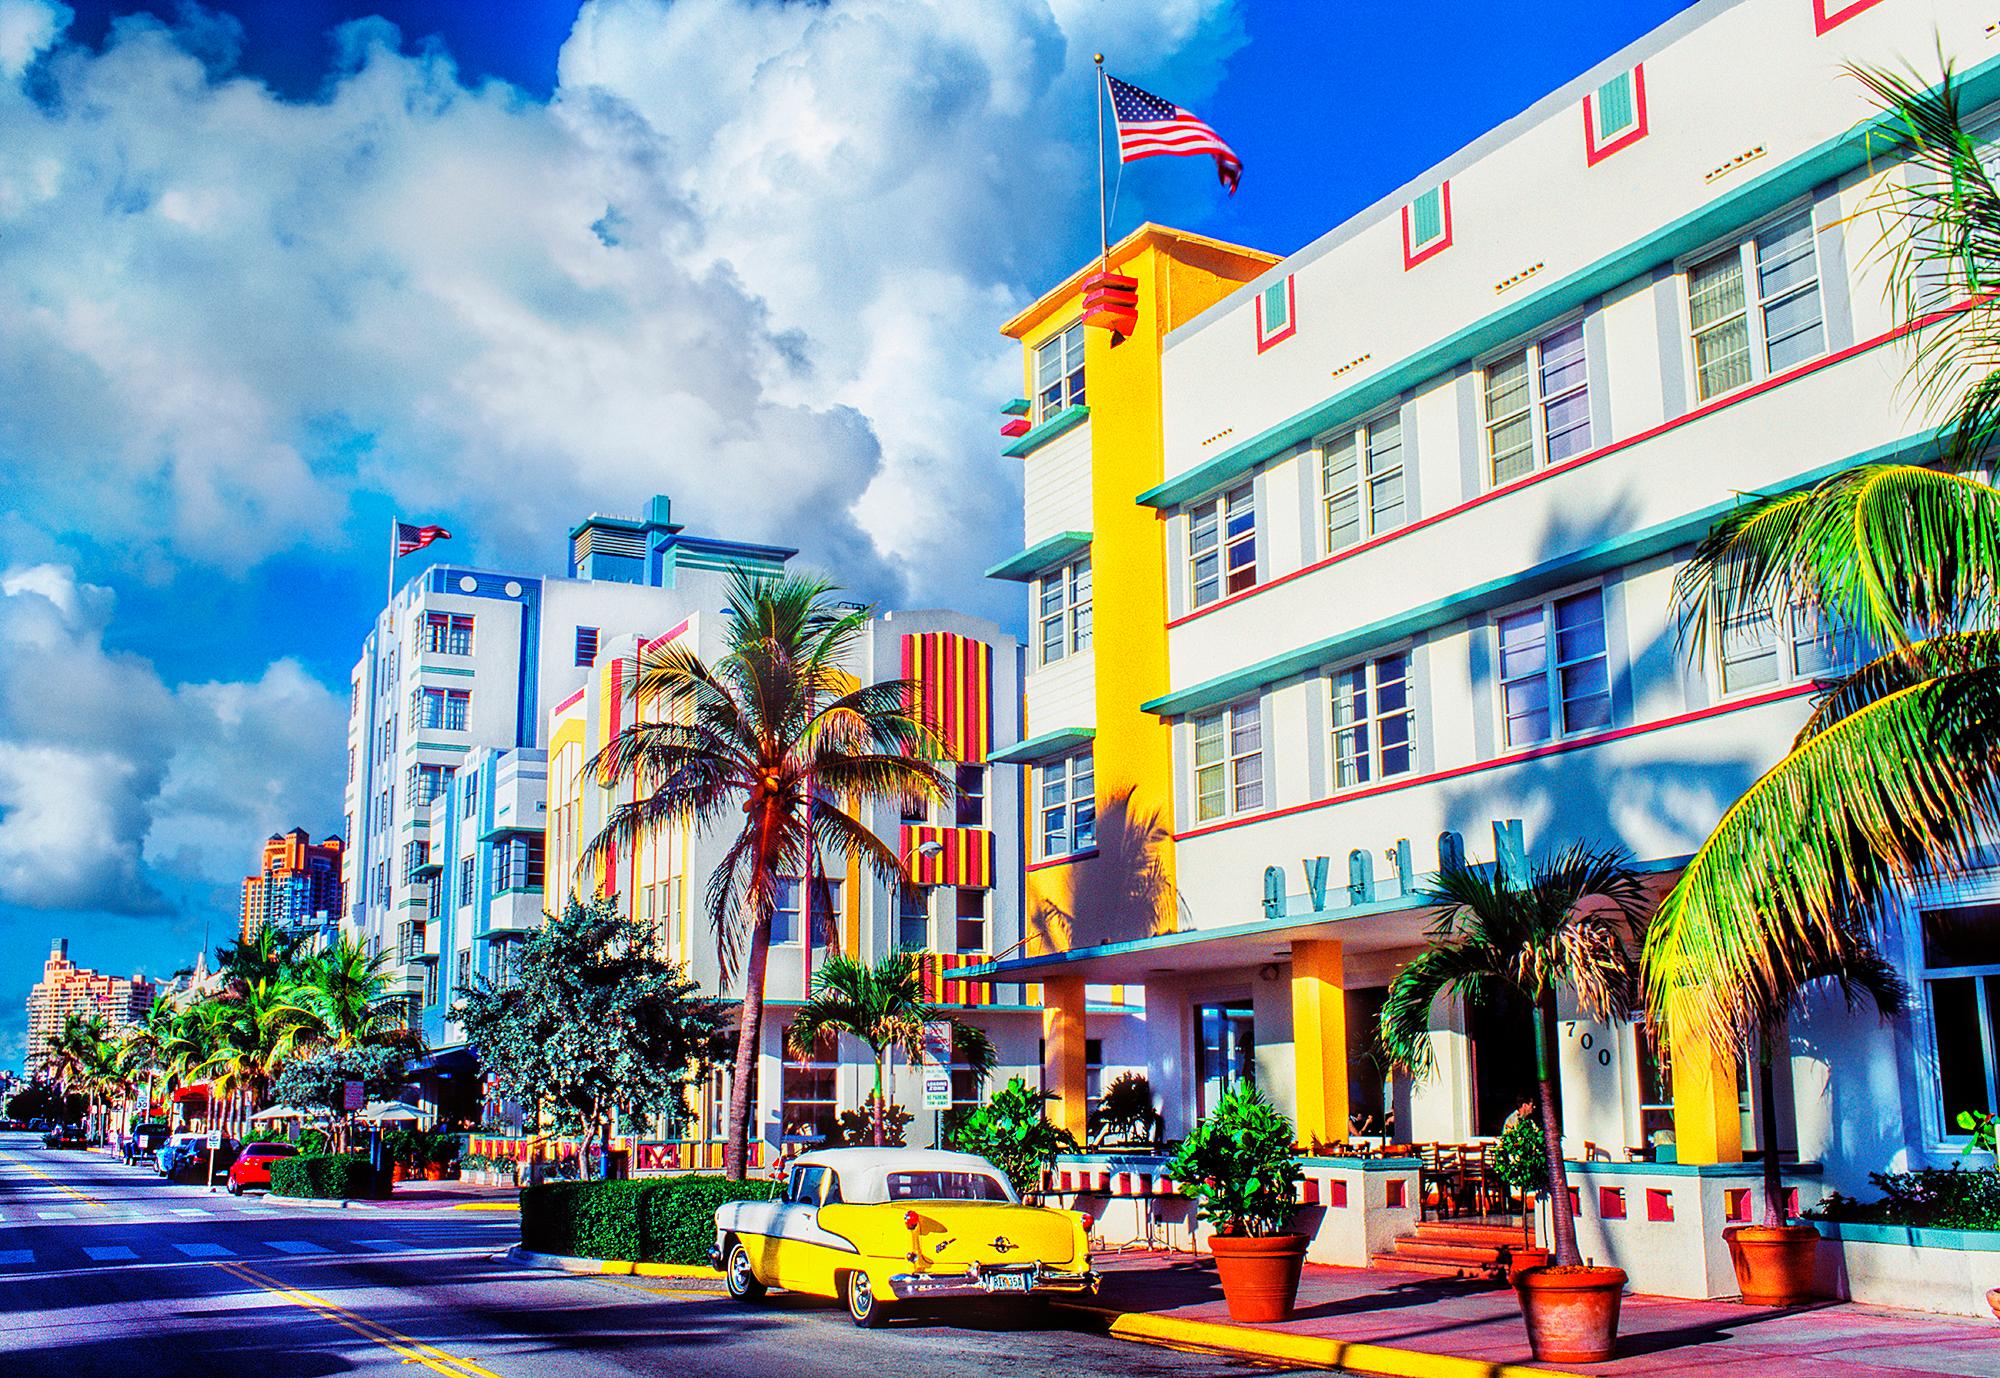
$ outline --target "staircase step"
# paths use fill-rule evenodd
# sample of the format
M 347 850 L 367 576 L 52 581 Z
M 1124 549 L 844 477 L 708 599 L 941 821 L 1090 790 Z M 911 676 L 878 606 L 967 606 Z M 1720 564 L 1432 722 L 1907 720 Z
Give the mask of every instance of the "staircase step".
M 1402 1237 L 1470 1244 L 1504 1249 L 1520 1246 L 1525 1236 L 1519 1226 L 1447 1221 L 1424 1221 L 1417 1224 L 1414 1236 Z
M 1404 1236 L 1396 1240 L 1390 1251 L 1395 1257 L 1473 1267 L 1494 1267 L 1502 1263 L 1505 1254 L 1502 1250 L 1447 1242 L 1437 1242 Z
M 1475 1281 L 1504 1282 L 1504 1268 L 1499 1265 L 1479 1267 L 1417 1259 L 1396 1253 L 1384 1252 L 1374 1254 L 1370 1260 L 1376 1266 L 1458 1280 Z

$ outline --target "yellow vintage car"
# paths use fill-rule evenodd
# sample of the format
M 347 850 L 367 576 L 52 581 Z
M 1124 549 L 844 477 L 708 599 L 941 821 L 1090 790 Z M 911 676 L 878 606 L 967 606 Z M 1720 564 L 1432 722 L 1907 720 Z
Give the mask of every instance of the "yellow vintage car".
M 1007 1296 L 1036 1301 L 1052 1295 L 1092 1295 L 1098 1280 L 1089 1263 L 1088 1214 L 1022 1204 L 1002 1172 L 977 1155 L 930 1150 L 851 1148 L 806 1153 L 793 1162 L 780 1199 L 728 1203 L 716 1211 L 711 1263 L 723 1270 L 731 1297 L 751 1301 L 772 1287 L 840 1300 L 858 1326 L 879 1327 L 902 1302 L 920 1299 Z

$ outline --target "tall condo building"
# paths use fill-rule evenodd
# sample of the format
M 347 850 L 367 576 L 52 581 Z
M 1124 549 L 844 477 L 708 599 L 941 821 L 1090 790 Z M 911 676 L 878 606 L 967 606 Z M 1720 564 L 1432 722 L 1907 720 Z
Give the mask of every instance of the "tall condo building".
M 240 936 L 247 941 L 268 927 L 293 936 L 322 937 L 331 933 L 342 917 L 342 839 L 334 836 L 314 844 L 305 829 L 295 828 L 283 834 L 273 834 L 264 845 L 259 872 L 243 879 Z
M 1027 587 L 1026 740 L 996 755 L 1028 769 L 1028 947 L 972 974 L 1045 989 L 1049 1084 L 1081 1085 L 1090 982 L 1144 985 L 1149 1076 L 1178 1137 L 1237 1079 L 1255 1078 L 1294 1119 L 1307 1148 L 1488 1141 L 1532 1094 L 1534 1012 L 1502 999 L 1436 1009 L 1430 1077 L 1391 1075 L 1371 1054 L 1386 990 L 1437 920 L 1425 878 L 1457 856 L 1508 870 L 1569 843 L 1623 846 L 1664 890 L 1734 799 L 1789 748 L 1819 684 L 1858 654 L 1789 609 L 1743 620 L 1695 650 L 1679 640 L 1672 584 L 1698 542 L 1744 493 L 1790 492 L 1863 464 L 1934 459 L 1938 422 L 1899 381 L 1931 322 L 1902 320 L 1888 296 L 1868 198 L 1880 179 L 1912 178 L 1847 65 L 1955 64 L 1968 128 L 2000 115 L 2000 66 L 1984 16 L 1964 7 L 1808 0 L 1705 0 L 1282 260 L 1148 225 L 1012 322 L 1027 382 L 1004 427 L 1025 470 L 1025 549 L 990 572 Z M 1635 1290 L 1702 1297 L 1736 1291 L 1720 1228 L 1763 1209 L 1752 1156 L 1778 1154 L 1803 1204 L 1831 1188 L 1867 1195 L 1871 1171 L 1949 1163 L 1968 1150 L 1961 1111 L 2000 1112 L 1993 1027 L 2000 874 L 1914 893 L 1883 945 L 1914 991 L 1914 1012 L 1893 1022 L 1816 997 L 1772 1041 L 1776 1136 L 1760 1131 L 1764 1092 L 1747 1066 L 1683 1047 L 1669 1069 L 1634 1011 L 1598 1021 L 1565 1001 L 1554 1014 L 1583 1251 L 1628 1268 Z M 1402 1222 L 1388 1167 L 1327 1181 L 1319 1202 L 1381 1215 L 1343 1235 L 1330 1208 L 1313 1256 L 1358 1265 Z M 1348 1170 L 1315 1156 L 1308 1174 Z
M 80 968 L 68 959 L 68 939 L 55 939 L 39 980 L 31 989 L 26 1003 L 28 1030 L 26 1069 L 31 1077 L 46 1068 L 48 1042 L 71 1015 L 97 1016 L 113 1029 L 143 1017 L 150 1008 L 156 991 L 153 983 L 136 974 L 129 979 Z

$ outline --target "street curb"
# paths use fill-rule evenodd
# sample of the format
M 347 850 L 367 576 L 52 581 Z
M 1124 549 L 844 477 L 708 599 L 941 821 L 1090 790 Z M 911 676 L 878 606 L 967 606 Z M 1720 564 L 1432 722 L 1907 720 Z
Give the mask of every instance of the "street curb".
M 1249 1326 L 1186 1319 L 1147 1313 L 1119 1312 L 1110 1308 L 1071 1302 L 1054 1302 L 1056 1308 L 1089 1314 L 1107 1322 L 1107 1332 L 1116 1338 L 1177 1349 L 1224 1354 L 1259 1361 L 1284 1361 L 1305 1366 L 1401 1378 L 1585 1378 L 1578 1374 L 1532 1366 L 1508 1364 L 1365 1343 L 1349 1342 Z
M 631 1276 L 674 1279 L 703 1290 L 723 1291 L 723 1273 L 706 1267 L 592 1258 L 549 1254 L 531 1251 L 517 1245 L 510 1248 L 505 1255 L 509 1260 L 528 1267 L 586 1275 Z

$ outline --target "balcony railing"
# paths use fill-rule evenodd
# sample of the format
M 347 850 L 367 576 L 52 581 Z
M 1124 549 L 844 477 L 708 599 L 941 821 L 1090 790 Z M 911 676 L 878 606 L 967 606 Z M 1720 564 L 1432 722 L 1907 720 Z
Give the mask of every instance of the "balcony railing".
M 996 987 L 994 982 L 961 979 L 952 974 L 958 970 L 991 962 L 994 958 L 984 953 L 944 953 L 925 951 L 917 954 L 926 998 L 936 1004 L 973 1007 L 1016 1003 L 1016 1001 L 998 998 L 997 993 L 1019 990 L 1018 1003 L 1033 1005 L 1040 1004 L 1041 992 L 1039 985 Z

